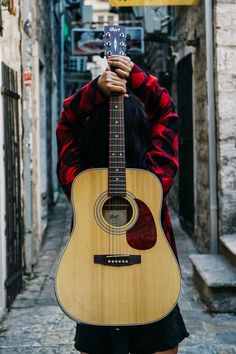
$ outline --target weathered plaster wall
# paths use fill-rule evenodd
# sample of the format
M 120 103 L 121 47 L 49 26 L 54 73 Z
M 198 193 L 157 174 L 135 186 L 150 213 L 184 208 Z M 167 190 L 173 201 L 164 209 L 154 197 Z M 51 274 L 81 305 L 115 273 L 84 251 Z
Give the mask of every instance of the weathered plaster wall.
M 236 232 L 236 97 L 236 19 L 235 15 L 236 9 L 236 1 L 217 1 L 215 9 L 215 38 L 216 46 L 215 50 L 216 60 L 216 111 L 218 134 L 217 138 L 218 144 L 218 190 L 219 212 L 219 225 L 220 235 L 228 233 Z

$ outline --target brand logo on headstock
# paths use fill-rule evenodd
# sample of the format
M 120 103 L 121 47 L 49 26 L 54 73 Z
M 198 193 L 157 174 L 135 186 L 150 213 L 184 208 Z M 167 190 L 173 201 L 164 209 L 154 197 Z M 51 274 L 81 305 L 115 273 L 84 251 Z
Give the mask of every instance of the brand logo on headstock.
M 113 32 L 119 32 L 120 30 L 120 28 L 112 27 L 110 27 L 110 31 Z

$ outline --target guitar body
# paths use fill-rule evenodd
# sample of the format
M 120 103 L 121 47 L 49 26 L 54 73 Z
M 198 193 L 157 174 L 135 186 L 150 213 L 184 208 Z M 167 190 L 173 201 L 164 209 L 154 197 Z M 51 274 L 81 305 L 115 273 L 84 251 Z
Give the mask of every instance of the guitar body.
M 123 202 L 127 201 L 129 212 L 128 220 L 115 223 L 110 219 L 123 218 L 117 207 L 109 213 L 109 197 L 107 189 L 108 169 L 91 169 L 83 172 L 75 178 L 72 188 L 72 199 L 74 215 L 74 226 L 71 235 L 58 266 L 55 285 L 56 296 L 60 306 L 68 316 L 78 322 L 99 325 L 133 325 L 150 323 L 159 320 L 168 314 L 176 305 L 180 292 L 181 277 L 178 263 L 161 227 L 160 215 L 162 204 L 162 188 L 160 182 L 156 176 L 149 171 L 134 169 L 126 169 L 126 195 L 122 197 L 121 210 Z

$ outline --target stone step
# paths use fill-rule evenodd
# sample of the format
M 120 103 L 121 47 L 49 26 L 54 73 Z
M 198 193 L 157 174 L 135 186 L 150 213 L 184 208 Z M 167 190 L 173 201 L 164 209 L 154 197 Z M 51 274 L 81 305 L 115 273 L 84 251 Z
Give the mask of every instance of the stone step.
M 222 255 L 196 254 L 198 255 L 191 255 L 190 257 L 193 267 L 193 276 L 194 282 L 202 298 L 206 303 L 211 311 L 216 312 L 229 312 L 236 313 L 236 271 L 232 264 L 225 259 Z
M 236 267 L 236 234 L 230 234 L 228 235 L 223 235 L 220 239 L 220 249 L 222 254 Z

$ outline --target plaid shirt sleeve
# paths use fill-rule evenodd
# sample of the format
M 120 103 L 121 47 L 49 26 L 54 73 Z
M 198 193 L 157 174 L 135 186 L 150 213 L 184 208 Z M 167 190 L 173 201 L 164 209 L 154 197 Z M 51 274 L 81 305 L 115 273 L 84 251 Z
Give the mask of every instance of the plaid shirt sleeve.
M 147 169 L 151 171 L 158 176 L 162 184 L 164 195 L 165 198 L 171 187 L 178 168 L 178 139 L 179 117 L 175 112 L 173 103 L 169 95 L 165 89 L 159 86 L 157 77 L 145 73 L 135 64 L 128 80 L 127 85 L 144 104 L 148 117 L 151 129 L 150 130 L 150 140 L 148 150 L 146 154 L 145 164 Z
M 71 196 L 71 188 L 74 178 L 83 170 L 90 167 L 85 162 L 81 160 L 78 145 L 78 141 L 85 118 L 90 114 L 97 104 L 101 103 L 105 99 L 100 93 L 97 86 L 97 78 L 86 85 L 76 93 L 65 100 L 63 104 L 63 109 L 60 116 L 56 131 L 58 150 L 58 154 L 57 173 L 59 182 L 69 201 Z

